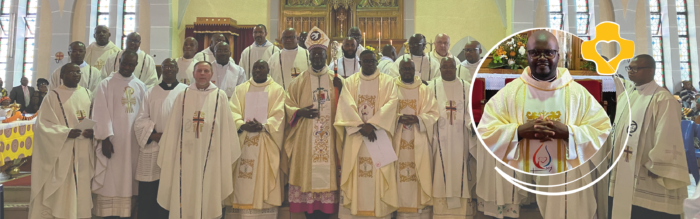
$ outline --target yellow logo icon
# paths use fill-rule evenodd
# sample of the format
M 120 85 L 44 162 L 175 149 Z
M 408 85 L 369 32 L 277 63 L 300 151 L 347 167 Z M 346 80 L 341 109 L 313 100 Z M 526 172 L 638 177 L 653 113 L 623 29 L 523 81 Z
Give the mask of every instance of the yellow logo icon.
M 589 41 L 583 42 L 581 46 L 582 56 L 585 60 L 596 62 L 597 67 L 597 73 L 603 75 L 610 75 L 615 73 L 621 61 L 627 59 L 634 58 L 635 46 L 633 41 L 621 38 L 619 31 L 620 28 L 618 24 L 611 22 L 603 22 L 596 26 L 596 37 Z M 596 44 L 599 42 L 612 42 L 615 41 L 620 45 L 620 51 L 618 55 L 608 62 L 603 59 L 596 49 Z

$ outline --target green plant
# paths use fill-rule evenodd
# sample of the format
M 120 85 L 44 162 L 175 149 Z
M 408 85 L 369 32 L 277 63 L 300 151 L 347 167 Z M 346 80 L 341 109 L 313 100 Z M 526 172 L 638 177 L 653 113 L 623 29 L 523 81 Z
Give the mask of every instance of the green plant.
M 527 55 L 526 51 L 525 46 L 527 42 L 527 34 L 518 34 L 500 44 L 491 54 L 493 60 L 488 64 L 488 68 L 493 68 L 491 69 L 500 68 L 515 69 L 524 68 L 524 66 L 527 66 Z

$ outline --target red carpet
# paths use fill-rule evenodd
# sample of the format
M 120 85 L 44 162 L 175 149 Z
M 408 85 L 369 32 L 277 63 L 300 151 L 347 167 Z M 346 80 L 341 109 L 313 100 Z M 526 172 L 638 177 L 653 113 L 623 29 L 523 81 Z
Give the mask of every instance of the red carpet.
M 15 179 L 2 183 L 4 187 L 15 186 L 30 186 L 31 184 L 31 175 L 24 175 L 26 176 L 21 176 Z

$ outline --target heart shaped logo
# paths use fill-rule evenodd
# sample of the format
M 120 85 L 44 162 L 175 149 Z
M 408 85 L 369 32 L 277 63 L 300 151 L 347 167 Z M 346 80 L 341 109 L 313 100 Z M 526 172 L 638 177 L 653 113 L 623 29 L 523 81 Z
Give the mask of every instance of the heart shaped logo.
M 597 66 L 597 73 L 601 75 L 610 75 L 615 74 L 621 61 L 627 59 L 633 58 L 635 49 L 634 43 L 633 41 L 624 39 L 620 37 L 619 26 L 618 24 L 611 22 L 603 22 L 596 26 L 596 38 L 582 43 L 581 47 L 582 57 L 586 60 L 595 62 Z M 600 43 L 615 43 L 619 44 L 619 54 L 607 61 L 603 59 L 596 49 L 596 46 Z

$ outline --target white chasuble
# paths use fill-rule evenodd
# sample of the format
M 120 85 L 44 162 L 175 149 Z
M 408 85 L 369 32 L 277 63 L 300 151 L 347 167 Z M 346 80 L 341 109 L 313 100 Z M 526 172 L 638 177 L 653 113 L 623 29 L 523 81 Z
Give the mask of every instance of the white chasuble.
M 627 100 L 623 94 L 619 97 L 618 109 L 625 108 L 616 112 L 614 135 L 614 154 L 613 159 L 617 159 L 620 153 L 624 153 L 618 164 L 611 173 L 609 196 L 613 197 L 613 209 L 607 209 L 613 212 L 613 216 L 626 207 L 633 205 L 655 211 L 671 214 L 683 214 L 683 202 L 687 196 L 687 187 L 690 183 L 688 175 L 681 129 L 681 106 L 671 94 L 652 81 L 646 84 L 628 90 L 632 119 L 630 123 L 630 112 L 627 107 Z M 625 187 L 632 187 L 629 195 L 619 195 Z M 622 146 L 627 138 L 625 130 L 629 130 L 629 139 L 626 146 Z M 624 175 L 633 176 L 634 180 L 623 180 Z M 648 105 L 644 100 L 650 98 Z M 633 140 L 636 136 L 637 140 Z
M 337 152 L 342 144 L 333 125 L 336 113 L 337 93 L 338 89 L 333 86 L 332 80 L 334 79 L 333 72 L 326 67 L 317 73 L 310 69 L 306 71 L 291 83 L 287 91 L 286 105 L 287 119 L 290 123 L 284 149 L 290 159 L 289 185 L 299 186 L 303 193 L 313 192 L 320 193 L 338 190 L 337 183 L 337 162 L 338 156 Z M 312 119 L 306 118 L 295 118 L 297 110 L 313 105 L 312 109 L 318 109 L 319 116 Z
M 212 63 L 213 67 L 213 71 L 212 82 L 220 89 L 224 91 L 229 99 L 233 94 L 237 85 L 243 84 L 247 79 L 244 71 L 241 67 L 237 65 L 231 60 L 225 65 L 222 65 L 216 62 L 216 61 Z
M 145 84 L 149 88 L 155 86 L 159 81 L 156 70 L 156 64 L 151 56 L 140 50 L 137 51 L 138 59 L 138 63 L 134 69 L 133 75 Z M 119 72 L 120 65 L 119 61 L 124 51 L 121 51 L 114 54 L 108 58 L 106 63 L 101 70 L 102 78 L 106 78 L 113 72 Z
M 78 85 L 89 90 L 93 93 L 101 81 L 102 79 L 100 70 L 94 67 L 86 63 L 88 62 L 84 62 L 80 66 L 81 78 Z M 60 68 L 57 68 L 50 76 L 50 82 L 48 87 L 49 91 L 53 90 L 63 85 L 63 81 L 60 77 Z
M 190 85 L 194 80 L 193 75 L 194 70 L 194 66 L 196 63 L 193 58 L 191 59 L 187 59 L 183 57 L 181 57 L 176 60 L 178 66 L 178 70 L 179 70 L 176 77 L 178 81 L 178 82 L 182 83 L 186 85 Z M 162 77 L 160 80 L 162 81 Z
M 270 69 L 269 74 L 273 79 L 276 83 L 280 85 L 286 89 L 289 85 L 293 79 L 309 68 L 310 63 L 309 59 L 309 55 L 308 50 L 298 47 L 293 50 L 283 50 L 276 53 L 272 55 L 268 61 L 269 67 Z
M 161 138 L 159 154 L 157 163 L 161 170 L 157 201 L 165 209 L 170 211 L 169 218 L 173 219 L 182 218 L 195 218 L 204 219 L 221 217 L 225 199 L 233 192 L 232 173 L 233 162 L 240 157 L 239 139 L 236 133 L 236 128 L 225 93 L 214 85 L 210 83 L 209 87 L 203 90 L 198 90 L 195 84 L 190 85 L 187 89 L 179 93 L 175 101 L 164 132 Z
M 389 74 L 389 68 L 391 68 L 394 64 L 394 60 L 386 56 L 383 56 L 379 61 L 377 68 L 380 72 L 385 74 Z
M 559 173 L 576 168 L 566 173 L 552 176 L 537 177 L 537 184 L 559 184 L 579 178 L 591 168 L 587 165 L 580 165 L 595 154 L 609 134 L 611 127 L 606 113 L 585 88 L 573 81 L 567 69 L 559 68 L 557 77 L 553 82 L 535 80 L 530 74 L 530 69 L 526 68 L 520 78 L 508 84 L 487 103 L 484 114 L 478 128 L 484 142 L 495 155 L 510 165 L 524 171 L 545 174 Z M 592 187 L 574 194 L 563 196 L 537 196 L 538 204 L 542 213 L 545 218 L 591 218 L 596 210 Z M 528 139 L 519 140 L 517 136 L 517 127 L 538 117 L 547 118 L 554 121 L 558 121 L 566 125 L 570 134 L 568 140 L 554 140 L 546 142 Z M 590 175 L 569 185 L 565 188 L 559 187 L 549 188 L 550 192 L 575 189 L 591 181 Z
M 263 125 L 263 131 L 252 133 L 243 130 L 240 136 L 240 145 L 242 153 L 240 159 L 234 163 L 233 173 L 234 191 L 227 201 L 227 205 L 231 205 L 233 209 L 250 210 L 252 211 L 233 211 L 232 218 L 256 218 L 266 215 L 264 209 L 275 208 L 281 205 L 283 188 L 279 172 L 280 159 L 280 153 L 284 132 L 284 100 L 285 96 L 284 89 L 268 76 L 267 81 L 263 83 L 257 83 L 252 79 L 237 87 L 235 94 L 231 98 L 230 103 L 236 127 L 239 128 L 246 123 L 246 107 L 254 107 L 255 100 L 246 100 L 246 93 L 261 92 L 267 93 L 267 120 Z M 263 218 L 276 218 L 276 214 L 268 216 Z
M 520 205 L 528 196 L 527 191 L 520 189 L 507 181 L 495 171 L 496 166 L 505 173 L 519 180 L 529 182 L 529 178 L 517 172 L 497 161 L 477 139 L 475 148 L 476 152 L 476 158 L 479 162 L 478 168 L 476 174 L 476 194 L 472 194 L 478 199 L 478 210 L 489 216 L 500 218 L 508 217 L 513 218 L 519 218 L 520 212 Z
M 25 148 L 30 149 L 34 146 L 39 145 L 33 149 L 33 155 L 35 159 L 32 164 L 32 171 L 30 204 L 29 218 L 34 219 L 50 217 L 51 218 L 91 218 L 92 194 L 90 187 L 90 182 L 94 174 L 93 165 L 94 159 L 92 139 L 87 139 L 81 136 L 74 138 L 68 138 L 69 132 L 91 113 L 91 95 L 89 90 L 79 86 L 75 88 L 69 88 L 61 86 L 48 93 L 39 111 L 35 132 L 36 141 L 33 146 L 29 140 Z
M 465 75 L 458 72 L 458 77 L 459 77 L 470 82 L 471 84 L 472 80 L 472 76 L 478 72 L 477 66 L 478 68 L 479 64 L 479 60 L 475 63 L 471 63 L 465 59 L 462 63 L 461 61 L 461 66 L 469 70 L 470 75 Z
M 149 140 L 152 133 L 163 133 L 166 128 L 166 124 L 169 118 L 171 111 L 174 109 L 173 104 L 179 93 L 189 86 L 182 83 L 178 83 L 166 90 L 162 87 L 164 84 L 155 86 L 148 90 L 145 100 L 134 123 L 134 130 L 139 146 L 139 153 L 135 178 L 136 180 L 144 182 L 151 182 L 159 179 L 161 169 L 156 165 L 160 147 L 158 142 Z
M 435 78 L 440 76 L 440 62 L 429 55 L 419 56 L 411 55 L 407 54 L 397 58 L 392 66 L 387 73 L 392 77 L 399 77 L 399 66 L 402 59 L 406 57 L 412 60 L 415 66 L 415 75 L 420 77 L 424 81 L 430 81 Z
M 399 77 L 395 79 L 397 87 L 399 100 L 398 111 L 398 116 L 407 115 L 414 115 L 418 117 L 418 123 L 410 125 L 401 124 L 397 119 L 396 132 L 393 139 L 394 148 L 398 156 L 398 161 L 395 163 L 397 175 L 398 189 L 399 206 L 397 218 L 409 218 L 418 217 L 427 218 L 432 215 L 430 208 L 425 208 L 432 204 L 432 175 L 429 143 L 432 137 L 432 128 L 439 116 L 437 103 L 434 99 L 433 94 L 426 85 L 423 85 L 419 77 L 415 76 L 413 84 L 404 84 Z
M 334 71 L 339 75 L 337 76 L 341 76 L 345 79 L 354 74 L 355 73 L 359 72 L 360 70 L 359 58 L 357 56 L 353 58 L 352 59 L 344 57 L 337 59 L 329 64 L 329 69 L 335 69 L 337 66 L 337 71 Z
M 134 174 L 136 170 L 139 148 L 136 137 L 133 131 L 133 124 L 144 101 L 147 89 L 145 85 L 133 75 L 127 78 L 114 71 L 110 76 L 101 82 L 95 93 L 93 117 L 97 124 L 94 131 L 96 140 L 109 138 L 113 146 L 114 153 L 108 158 L 102 154 L 102 142 L 98 143 L 96 150 L 95 175 L 92 184 L 92 191 L 98 195 L 95 211 L 98 216 L 115 216 L 128 217 L 130 213 L 130 207 L 124 206 L 116 207 L 100 201 L 100 196 L 115 199 L 125 200 L 137 194 L 138 189 Z M 105 203 L 102 207 L 101 203 Z
M 342 192 L 341 199 L 342 207 L 339 211 L 340 219 L 364 217 L 388 218 L 392 212 L 398 209 L 396 173 L 394 164 L 386 165 L 378 169 L 374 167 L 371 157 L 360 133 L 358 126 L 367 123 L 372 125 L 377 129 L 386 129 L 387 137 L 391 139 L 396 126 L 396 122 L 398 100 L 396 88 L 393 78 L 376 71 L 371 75 L 366 77 L 363 73 L 353 75 L 346 79 L 345 84 L 341 93 L 336 118 L 335 128 L 344 137 L 343 158 L 343 169 L 340 183 Z
M 243 69 L 246 74 L 246 78 L 251 78 L 254 63 L 259 60 L 268 61 L 271 56 L 275 53 L 281 50 L 272 44 L 274 43 L 267 41 L 262 45 L 257 45 L 255 41 L 249 46 L 244 49 L 241 54 L 241 57 L 238 63 Z
M 474 216 L 475 206 L 471 199 L 477 196 L 470 191 L 476 183 L 476 160 L 471 158 L 470 154 L 476 154 L 475 144 L 470 141 L 472 134 L 471 118 L 468 113 L 469 83 L 458 78 L 452 81 L 446 81 L 439 77 L 429 84 L 429 90 L 434 93 L 437 104 L 439 115 L 436 126 L 431 132 L 434 132 L 432 140 L 432 156 L 434 170 L 433 179 L 433 206 L 434 218 L 450 218 L 470 216 Z
M 96 68 L 100 71 L 106 64 L 108 58 L 122 50 L 112 42 L 110 41 L 104 46 L 100 46 L 95 42 L 91 43 L 86 49 L 86 53 L 84 59 L 87 64 Z

